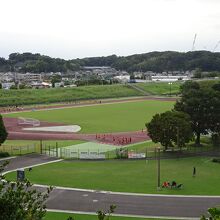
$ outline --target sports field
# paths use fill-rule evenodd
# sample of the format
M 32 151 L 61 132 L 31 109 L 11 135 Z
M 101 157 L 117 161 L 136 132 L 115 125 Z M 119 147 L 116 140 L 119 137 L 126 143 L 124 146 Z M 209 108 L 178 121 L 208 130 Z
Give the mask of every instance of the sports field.
M 169 110 L 173 107 L 174 103 L 173 101 L 147 100 L 146 101 L 130 102 L 125 103 L 109 104 L 91 106 L 60 109 L 43 111 L 22 112 L 13 114 L 8 114 L 4 117 L 19 117 L 34 118 L 42 121 L 55 122 L 73 125 L 79 125 L 82 129 L 79 133 L 97 133 L 116 132 L 133 131 L 140 130 L 145 127 L 145 123 L 149 121 L 155 113 L 160 113 Z
M 184 185 L 184 188 L 180 190 L 176 189 L 164 189 L 160 191 L 156 190 L 157 182 L 157 161 L 151 160 L 147 161 L 143 160 L 137 160 L 131 161 L 125 160 L 113 161 L 94 161 L 90 162 L 76 161 L 65 161 L 41 166 L 34 168 L 32 172 L 26 172 L 28 178 L 31 182 L 48 185 L 72 187 L 89 189 L 104 190 L 123 192 L 150 193 L 171 194 L 200 195 L 220 195 L 220 177 L 217 173 L 220 167 L 219 163 L 213 163 L 209 157 L 192 157 L 192 158 L 165 160 L 161 160 L 161 183 L 164 181 L 175 181 Z M 196 177 L 191 177 L 194 165 L 198 171 Z M 6 177 L 10 179 L 15 179 L 15 173 L 9 173 Z

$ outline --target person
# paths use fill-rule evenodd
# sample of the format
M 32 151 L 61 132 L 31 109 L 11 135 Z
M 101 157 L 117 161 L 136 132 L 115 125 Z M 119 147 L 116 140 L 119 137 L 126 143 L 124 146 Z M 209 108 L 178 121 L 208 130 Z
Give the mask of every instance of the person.
M 196 175 L 196 167 L 193 167 L 193 177 L 197 176 Z
M 174 181 L 172 181 L 171 188 L 174 187 L 178 186 L 176 185 L 178 184 Z
M 163 181 L 162 188 L 167 188 L 171 185 L 170 184 L 168 181 L 165 181 L 164 183 Z

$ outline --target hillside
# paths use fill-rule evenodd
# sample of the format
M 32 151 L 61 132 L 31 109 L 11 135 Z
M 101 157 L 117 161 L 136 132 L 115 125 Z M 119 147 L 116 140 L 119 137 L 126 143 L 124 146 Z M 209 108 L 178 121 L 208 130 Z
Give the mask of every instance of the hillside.
M 164 52 L 153 52 L 141 54 L 137 54 L 129 56 L 118 56 L 114 55 L 103 57 L 95 57 L 80 59 L 67 60 L 56 58 L 51 58 L 51 57 L 38 54 L 26 53 L 21 54 L 15 53 L 10 54 L 8 59 L 0 58 L 0 71 L 7 71 L 30 72 L 38 73 L 43 72 L 61 72 L 66 73 L 70 71 L 76 71 L 85 66 L 110 66 L 118 70 L 125 70 L 129 72 L 140 71 L 152 71 L 156 72 L 171 71 L 180 71 L 193 70 L 197 68 L 201 69 L 203 71 L 220 71 L 220 53 L 214 53 L 207 51 L 197 51 L 184 53 L 171 51 L 166 51 Z

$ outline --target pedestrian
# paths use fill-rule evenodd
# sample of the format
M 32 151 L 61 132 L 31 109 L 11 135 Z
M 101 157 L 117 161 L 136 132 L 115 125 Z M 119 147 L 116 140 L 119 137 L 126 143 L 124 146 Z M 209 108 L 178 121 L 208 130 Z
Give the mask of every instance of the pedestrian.
M 196 167 L 193 167 L 193 177 L 197 176 L 196 175 Z

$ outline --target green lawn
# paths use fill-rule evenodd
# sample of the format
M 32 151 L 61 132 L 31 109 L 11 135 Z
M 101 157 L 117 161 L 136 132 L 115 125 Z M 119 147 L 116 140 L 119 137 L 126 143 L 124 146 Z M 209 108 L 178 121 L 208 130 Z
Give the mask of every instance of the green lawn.
M 85 143 L 85 141 L 79 140 L 44 140 L 43 139 L 42 144 L 48 146 L 53 146 L 51 147 L 58 145 L 58 147 L 64 147 L 78 144 Z M 40 146 L 40 141 L 36 140 L 6 140 L 4 143 L 4 145 L 13 146 L 19 146 L 24 147 L 29 145 L 33 145 Z
M 157 82 L 143 83 L 139 83 L 135 85 L 141 88 L 147 92 L 154 95 L 169 95 L 171 91 L 172 96 L 173 95 L 175 95 L 179 93 L 179 91 L 180 85 L 184 82 L 178 82 L 180 81 L 175 82 L 171 82 L 173 83 L 171 85 L 166 82 Z
M 160 113 L 169 110 L 174 106 L 174 102 L 170 101 L 160 101 L 149 100 L 145 101 L 131 102 L 126 103 L 108 104 L 96 106 L 91 106 L 72 108 L 52 110 L 43 111 L 27 112 L 12 114 L 8 114 L 4 117 L 20 117 L 18 116 L 35 118 L 40 120 L 54 122 L 59 122 L 69 124 L 79 124 L 82 128 L 81 133 L 99 133 L 110 132 L 131 131 L 140 130 L 145 127 L 145 123 L 151 120 L 152 116 L 156 113 Z
M 184 188 L 180 190 L 170 189 L 164 189 L 160 191 L 156 191 L 157 181 L 157 161 L 134 160 L 132 161 L 127 160 L 117 161 L 90 161 L 86 162 L 80 161 L 65 161 L 41 166 L 34 168 L 32 172 L 27 172 L 27 177 L 31 182 L 35 183 L 51 185 L 91 189 L 117 191 L 125 192 L 148 193 L 176 194 L 199 195 L 220 195 L 220 175 L 218 175 L 218 171 L 220 168 L 220 164 L 211 162 L 211 158 L 205 157 L 197 157 L 193 158 L 166 160 L 161 160 L 161 182 L 174 180 L 178 183 L 184 184 Z M 197 172 L 197 176 L 193 178 L 192 175 L 193 166 L 196 166 Z M 15 179 L 15 173 L 9 173 L 6 178 Z
M 53 212 L 47 212 L 46 217 L 45 216 L 44 220 L 65 220 L 70 216 L 74 218 L 74 220 L 98 220 L 98 217 L 96 215 L 92 215 L 76 214 L 61 213 Z M 141 218 L 125 217 L 118 217 L 112 216 L 114 217 L 110 217 L 110 220 L 151 220 L 148 218 Z M 159 220 L 158 218 L 157 220 Z

